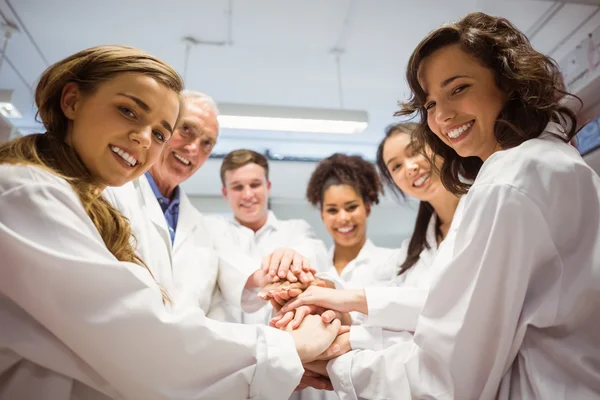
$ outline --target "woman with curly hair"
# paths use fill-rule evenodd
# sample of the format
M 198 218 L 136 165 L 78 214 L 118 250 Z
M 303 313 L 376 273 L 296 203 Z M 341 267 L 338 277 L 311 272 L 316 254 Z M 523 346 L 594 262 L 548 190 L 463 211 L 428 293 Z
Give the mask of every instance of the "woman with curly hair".
M 588 399 L 600 397 L 600 220 L 600 178 L 568 143 L 578 128 L 575 114 L 561 103 L 566 94 L 560 71 L 554 61 L 533 49 L 526 36 L 505 19 L 474 12 L 429 34 L 417 47 L 408 62 L 407 77 L 413 96 L 398 114 L 420 114 L 422 122 L 416 132 L 417 140 L 433 150 L 433 165 L 439 160 L 442 183 L 454 194 L 464 194 L 463 211 L 452 229 L 457 229 L 450 250 L 451 259 L 435 259 L 436 278 L 417 324 L 413 340 L 378 351 L 363 350 L 350 352 L 330 361 L 326 367 L 319 363 L 305 367 L 329 376 L 336 390 L 345 398 L 526 399 Z

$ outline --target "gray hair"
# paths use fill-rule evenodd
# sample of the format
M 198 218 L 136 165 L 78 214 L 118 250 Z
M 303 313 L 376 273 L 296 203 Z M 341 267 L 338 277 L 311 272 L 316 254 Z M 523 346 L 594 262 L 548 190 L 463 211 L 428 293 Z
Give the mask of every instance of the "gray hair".
M 188 99 L 200 102 L 207 105 L 212 109 L 216 116 L 220 115 L 219 114 L 219 110 L 216 101 L 212 97 L 200 92 L 188 90 L 183 90 L 182 95 L 186 100 Z

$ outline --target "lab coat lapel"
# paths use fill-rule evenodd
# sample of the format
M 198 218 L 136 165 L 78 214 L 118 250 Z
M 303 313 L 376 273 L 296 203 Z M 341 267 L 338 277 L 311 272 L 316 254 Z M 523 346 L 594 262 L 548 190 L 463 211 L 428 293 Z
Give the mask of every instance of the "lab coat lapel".
M 159 233 L 160 236 L 167 246 L 169 250 L 169 256 L 172 262 L 172 245 L 167 223 L 161 208 L 158 202 L 146 177 L 143 174 L 135 183 L 137 191 L 142 195 L 141 203 L 143 208 L 143 212 L 148 216 Z
M 186 240 L 191 236 L 198 225 L 200 219 L 196 218 L 196 211 L 185 193 L 180 188 L 180 200 L 178 220 L 174 243 L 174 250 L 176 250 L 183 245 Z

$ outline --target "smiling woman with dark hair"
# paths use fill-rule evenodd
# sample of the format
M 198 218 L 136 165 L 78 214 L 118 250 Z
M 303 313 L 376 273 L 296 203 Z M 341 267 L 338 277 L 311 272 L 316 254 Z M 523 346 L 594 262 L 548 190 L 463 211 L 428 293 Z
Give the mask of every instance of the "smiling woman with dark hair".
M 424 118 L 416 134 L 420 141 L 434 151 L 432 166 L 439 160 L 442 182 L 454 194 L 464 194 L 462 214 L 453 221 L 453 241 L 443 244 L 450 258 L 438 256 L 433 267 L 437 275 L 419 319 L 413 340 L 378 351 L 353 351 L 329 362 L 326 371 L 319 363 L 305 367 L 329 376 L 336 390 L 349 398 L 522 399 L 589 399 L 600 397 L 600 212 L 600 179 L 568 143 L 575 133 L 575 114 L 560 103 L 565 94 L 561 75 L 554 61 L 533 49 L 526 36 L 505 19 L 474 12 L 429 34 L 417 47 L 409 61 L 406 75 L 414 96 L 398 114 L 408 115 L 417 111 Z

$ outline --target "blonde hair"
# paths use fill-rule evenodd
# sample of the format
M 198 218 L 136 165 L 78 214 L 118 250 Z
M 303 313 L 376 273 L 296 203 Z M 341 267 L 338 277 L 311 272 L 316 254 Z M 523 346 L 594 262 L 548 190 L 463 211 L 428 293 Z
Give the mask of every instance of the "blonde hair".
M 45 134 L 35 134 L 13 140 L 0 146 L 0 163 L 34 165 L 42 168 L 66 180 L 78 196 L 86 212 L 96 227 L 109 251 L 120 261 L 133 262 L 145 267 L 154 278 L 153 274 L 147 266 L 135 253 L 135 238 L 128 220 L 103 197 L 99 188 L 75 150 L 64 142 L 69 122 L 61 108 L 61 97 L 63 88 L 67 83 L 75 82 L 84 95 L 92 94 L 98 86 L 121 73 L 129 72 L 145 74 L 179 94 L 183 88 L 183 81 L 174 69 L 159 59 L 137 49 L 124 46 L 97 46 L 77 53 L 49 67 L 42 75 L 36 88 L 35 99 L 39 116 L 47 131 Z M 171 302 L 167 292 L 161 287 L 164 303 Z
M 224 187 L 225 185 L 225 173 L 228 171 L 235 170 L 249 164 L 254 163 L 264 168 L 266 178 L 268 181 L 269 171 L 268 161 L 266 157 L 259 153 L 248 149 L 239 149 L 229 152 L 224 158 L 220 170 L 220 176 Z

